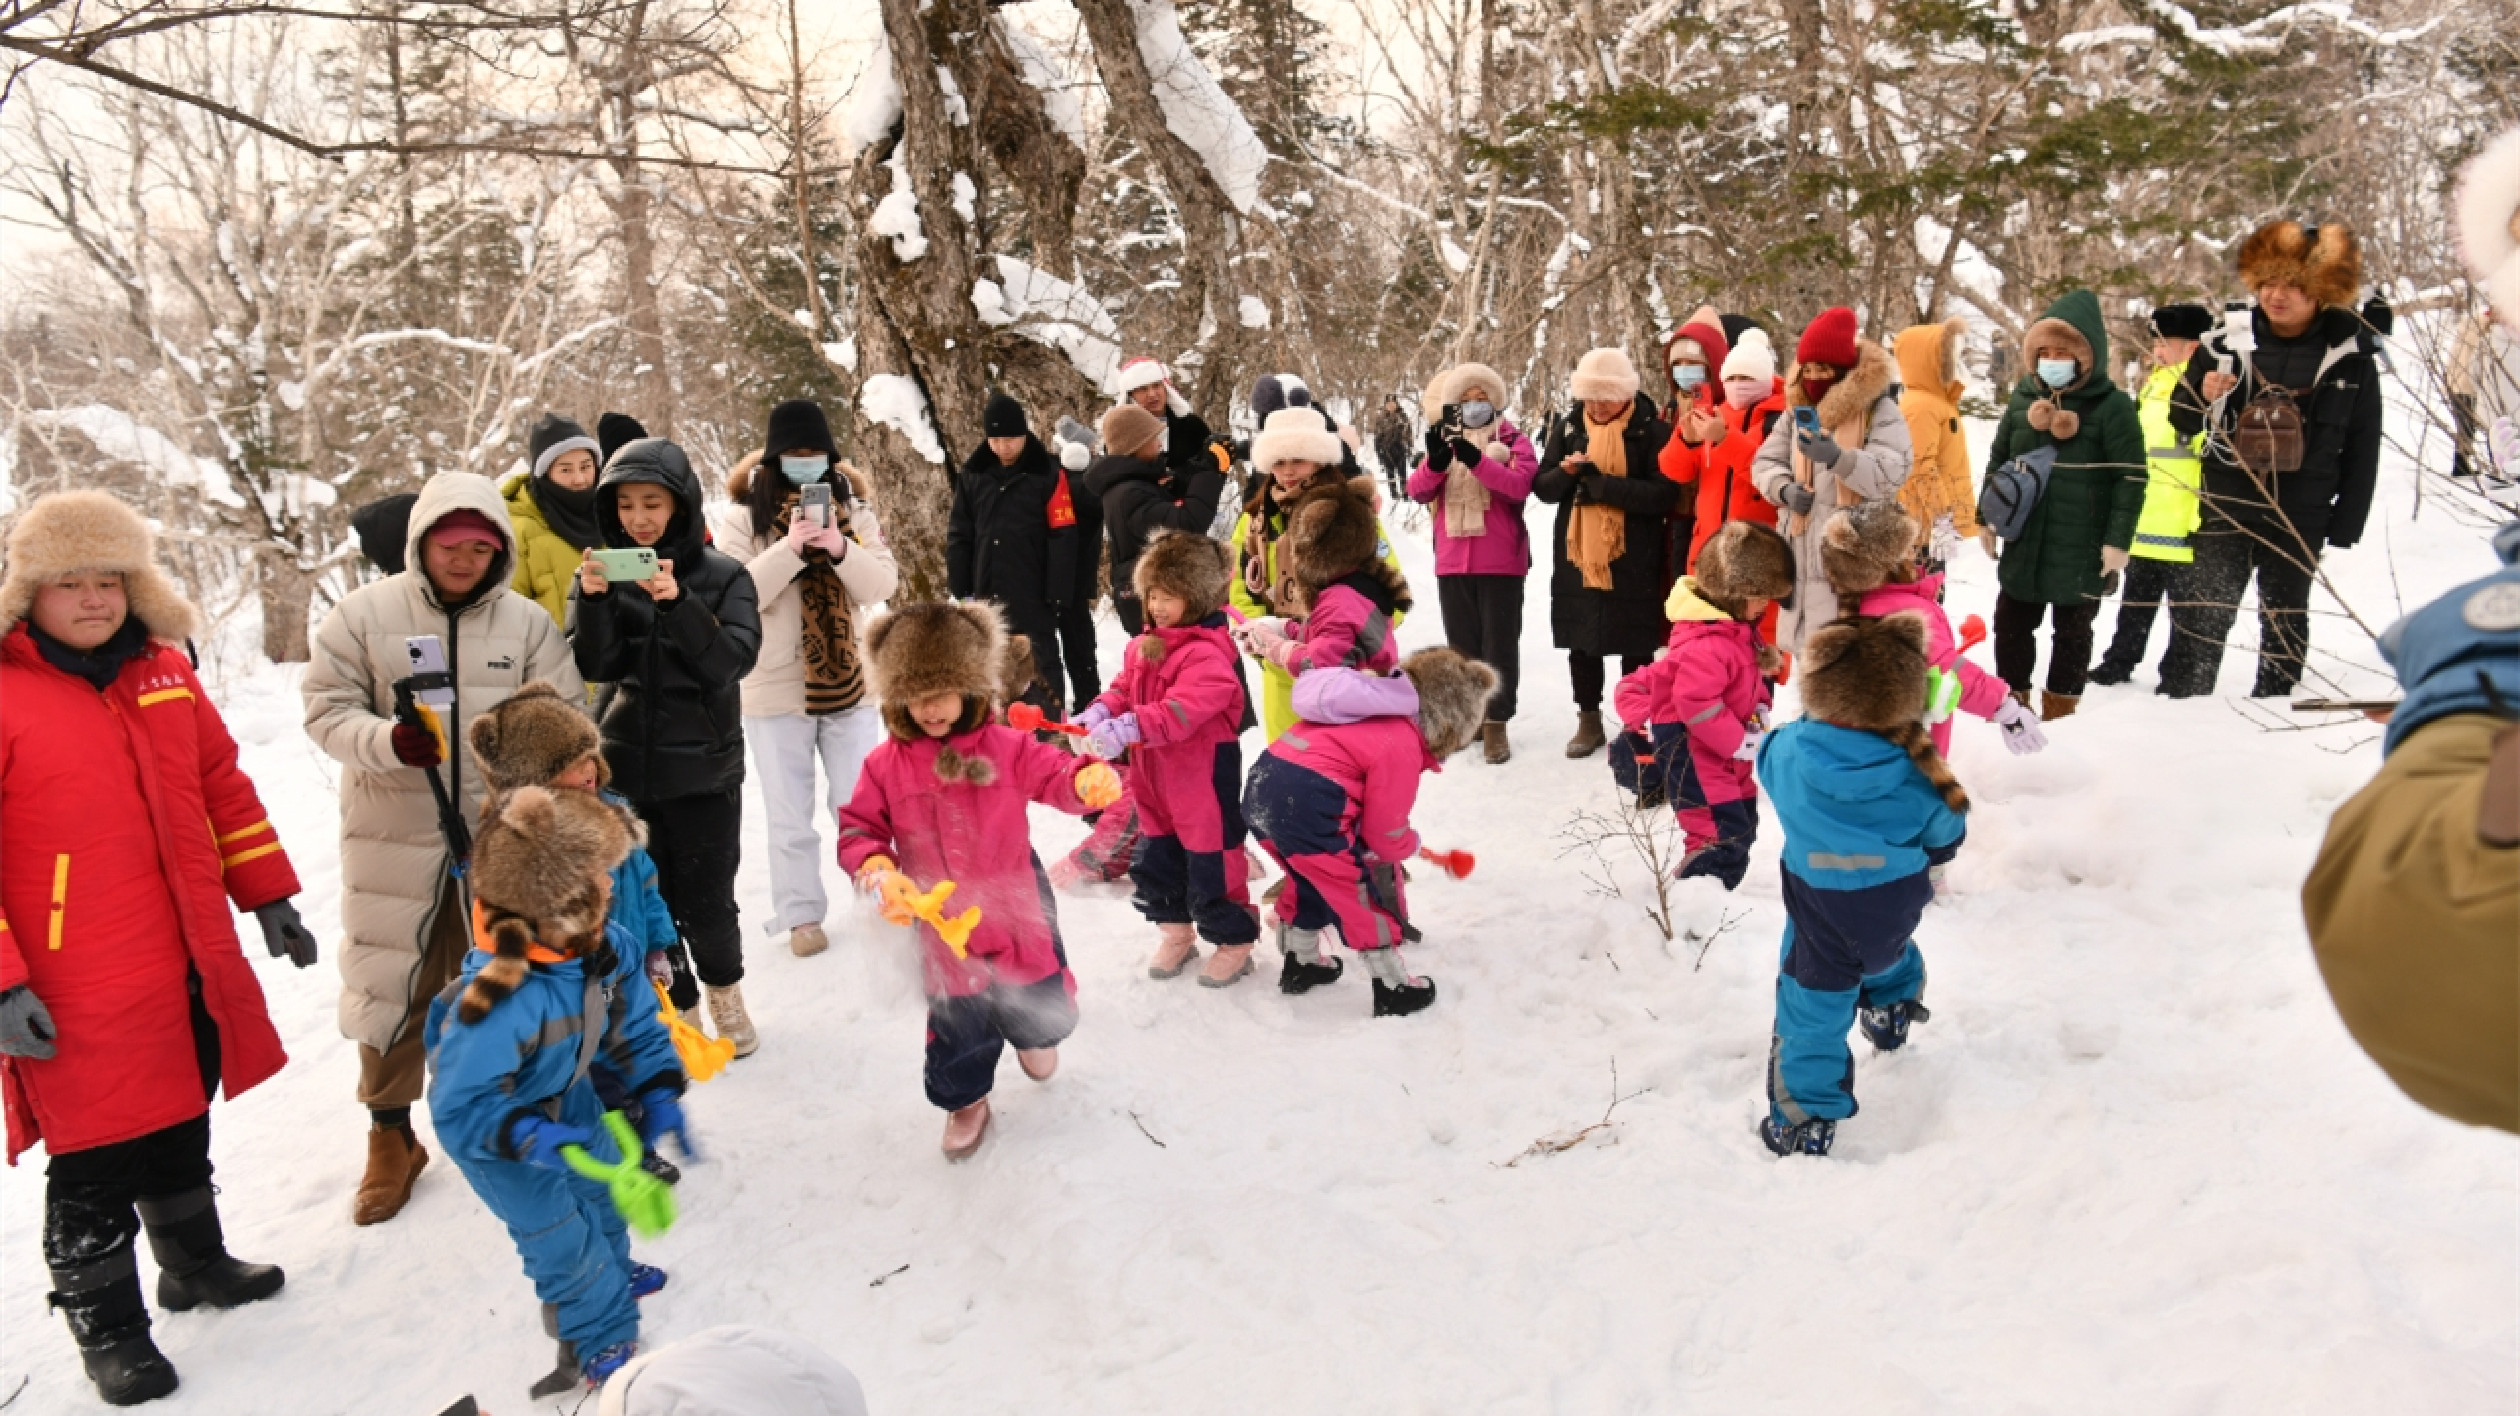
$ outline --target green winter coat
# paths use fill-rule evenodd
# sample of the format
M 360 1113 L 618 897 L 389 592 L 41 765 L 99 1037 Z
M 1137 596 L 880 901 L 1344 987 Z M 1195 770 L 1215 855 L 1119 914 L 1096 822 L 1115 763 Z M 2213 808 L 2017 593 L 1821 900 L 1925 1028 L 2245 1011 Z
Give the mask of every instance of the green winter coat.
M 549 526 L 531 492 L 532 474 L 520 471 L 499 486 L 517 537 L 517 560 L 511 587 L 534 601 L 560 625 L 565 625 L 568 596 L 585 549 L 572 544 Z
M 2148 484 L 2146 448 L 2137 405 L 2107 376 L 2108 343 L 2098 301 L 2090 291 L 2075 290 L 2058 299 L 2024 337 L 2024 357 L 2049 334 L 2081 347 L 2082 378 L 2051 399 L 2034 369 L 2015 387 L 1991 443 L 1987 473 L 2037 448 L 2053 444 L 2058 452 L 2052 476 L 2021 537 L 2003 547 L 1998 583 L 2015 600 L 2070 605 L 2100 600 L 2107 592 L 2100 549 L 2132 547 Z M 2052 436 L 2053 419 L 2069 412 L 2075 427 L 2063 438 Z

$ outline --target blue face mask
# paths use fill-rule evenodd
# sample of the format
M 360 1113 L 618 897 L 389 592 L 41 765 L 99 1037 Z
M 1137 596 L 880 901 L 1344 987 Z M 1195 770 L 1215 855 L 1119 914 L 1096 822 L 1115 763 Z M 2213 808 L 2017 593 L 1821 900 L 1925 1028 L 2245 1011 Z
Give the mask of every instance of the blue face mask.
M 830 460 L 827 455 L 816 454 L 808 456 L 781 456 L 779 460 L 781 473 L 794 485 L 803 486 L 817 481 L 829 471 Z
M 1470 400 L 1459 405 L 1461 426 L 1466 429 L 1482 429 L 1493 423 L 1495 416 L 1495 410 L 1492 404 L 1482 400 Z
M 1673 377 L 1679 389 L 1684 392 L 1693 393 L 1705 384 L 1707 377 L 1705 367 L 1693 364 L 1685 364 L 1674 367 L 1672 371 Z
M 2074 360 L 2040 359 L 2037 364 L 2037 373 L 2040 380 L 2052 389 L 2062 390 L 2075 381 L 2078 366 Z

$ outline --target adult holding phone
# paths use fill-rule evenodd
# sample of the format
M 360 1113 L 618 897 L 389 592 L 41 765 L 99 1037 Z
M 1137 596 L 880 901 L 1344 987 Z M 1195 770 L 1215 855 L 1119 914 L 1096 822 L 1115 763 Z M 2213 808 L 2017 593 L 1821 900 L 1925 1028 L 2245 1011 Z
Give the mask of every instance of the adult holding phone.
M 840 460 L 824 412 L 814 402 L 796 399 L 771 412 L 762 450 L 740 460 L 726 478 L 731 503 L 711 510 L 711 528 L 717 548 L 743 563 L 754 588 L 761 625 L 760 654 L 740 687 L 744 734 L 752 752 L 767 825 L 772 906 L 763 928 L 773 935 L 784 932 L 792 954 L 809 957 L 827 950 L 825 854 L 818 832 L 854 794 L 863 758 L 885 737 L 877 705 L 865 695 L 862 628 L 872 608 L 893 593 L 898 578 L 864 476 Z
M 467 820 L 475 819 L 485 787 L 463 747 L 470 721 L 534 679 L 548 680 L 566 696 L 584 689 L 561 628 L 531 600 L 512 589 L 515 537 L 497 486 L 476 474 L 448 472 L 428 480 L 411 509 L 404 548 L 405 568 L 345 595 L 319 627 L 302 687 L 306 730 L 316 745 L 341 764 L 341 1031 L 359 1046 L 358 1099 L 371 1113 L 367 1161 L 354 1201 L 353 1222 L 364 1226 L 390 1219 L 402 1209 L 427 1158 L 409 1114 L 426 1084 L 421 1026 L 429 1000 L 455 976 L 472 934 L 429 776 L 435 770 Z M 395 685 L 412 674 L 408 641 L 420 635 L 439 639 L 453 678 L 454 703 L 441 720 L 443 737 L 396 715 Z
M 1536 448 L 1502 411 L 1508 386 L 1498 372 L 1482 364 L 1463 364 L 1437 375 L 1424 392 L 1425 454 L 1406 483 L 1411 499 L 1432 506 L 1439 604 L 1448 646 L 1498 670 L 1499 688 L 1489 701 L 1482 729 L 1483 758 L 1500 765 L 1511 756 L 1507 725 L 1515 713 L 1525 586 L 1533 555 L 1523 513 L 1539 466 Z
M 612 784 L 647 824 L 659 890 L 682 937 L 667 990 L 679 1009 L 697 1004 L 696 971 L 717 1033 L 747 1056 L 758 1044 L 740 990 L 744 962 L 733 880 L 740 860 L 744 748 L 739 681 L 754 668 L 762 638 L 753 582 L 740 562 L 706 545 L 700 484 L 681 447 L 662 438 L 634 440 L 617 451 L 598 484 L 594 510 L 605 548 L 585 553 L 572 594 L 569 632 L 578 669 L 588 679 L 617 685 L 600 723 Z M 615 581 L 613 567 L 643 571 L 652 555 L 653 572 L 640 580 Z
M 1877 342 L 1859 339 L 1856 315 L 1848 306 L 1825 309 L 1806 328 L 1797 342 L 1795 364 L 1785 379 L 1789 417 L 1778 420 L 1753 462 L 1753 476 L 1763 497 L 1780 510 L 1779 526 L 1796 552 L 1797 582 L 1791 601 L 1779 610 L 1777 646 L 1796 653 L 1809 633 L 1839 617 L 1841 609 L 1822 568 L 1821 548 L 1825 525 L 1837 508 L 1896 497 L 1912 471 L 1913 447 L 1907 421 L 1899 406 L 1896 370 L 1890 353 Z

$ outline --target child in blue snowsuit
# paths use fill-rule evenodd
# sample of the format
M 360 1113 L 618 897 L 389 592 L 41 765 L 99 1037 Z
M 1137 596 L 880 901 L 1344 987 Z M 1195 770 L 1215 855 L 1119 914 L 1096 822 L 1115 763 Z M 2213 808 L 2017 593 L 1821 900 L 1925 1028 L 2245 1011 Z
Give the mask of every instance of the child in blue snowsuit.
M 1921 1001 L 1926 969 L 1911 934 L 1934 894 L 1928 868 L 1951 860 L 1965 836 L 1966 796 L 1933 746 L 1921 721 L 1926 701 L 1926 628 L 1920 616 L 1905 614 L 1882 619 L 1844 618 L 1809 636 L 1798 665 L 1806 716 L 1770 732 L 1757 754 L 1760 784 L 1784 831 L 1783 893 L 1789 919 L 1783 943 L 1762 1139 L 1774 1153 L 1825 1155 L 1837 1121 L 1855 1114 L 1848 1030 L 1856 1022 L 1881 1051 L 1903 1046 L 1909 1025 L 1931 1016 Z
M 685 1141 L 680 1099 L 685 1081 L 647 974 L 634 962 L 641 940 L 610 922 L 612 876 L 636 841 L 637 819 L 594 793 L 529 786 L 492 798 L 471 856 L 475 941 L 458 977 L 431 1005 L 423 1036 L 431 1060 L 430 1113 L 442 1146 L 514 1239 L 568 1363 L 597 1386 L 636 1354 L 637 1298 L 664 1286 L 664 1273 L 630 1261 L 627 1230 L 604 1185 L 571 1172 L 561 1151 L 575 1145 L 602 1162 L 621 1159 L 606 1129 L 595 1077 L 606 1072 L 640 1106 L 639 1131 L 649 1149 L 666 1134 Z

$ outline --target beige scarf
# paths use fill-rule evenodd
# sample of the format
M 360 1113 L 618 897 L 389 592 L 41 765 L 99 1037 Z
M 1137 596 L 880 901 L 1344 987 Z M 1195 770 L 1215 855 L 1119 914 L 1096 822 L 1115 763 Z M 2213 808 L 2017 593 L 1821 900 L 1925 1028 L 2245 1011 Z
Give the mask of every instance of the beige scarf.
M 1626 514 L 1621 509 L 1598 502 L 1575 506 L 1567 537 L 1567 557 L 1578 568 L 1585 589 L 1606 590 L 1613 588 L 1612 565 L 1626 553 Z M 1634 413 L 1633 402 L 1614 422 L 1593 423 L 1588 412 L 1578 410 L 1588 434 L 1587 452 L 1593 468 L 1610 477 L 1625 478 L 1628 474 L 1623 436 Z
M 1491 490 L 1477 477 L 1473 465 L 1465 465 L 1456 457 L 1445 483 L 1443 501 L 1446 536 L 1452 539 L 1475 538 L 1487 533 L 1486 521 L 1492 498 Z
M 1856 453 L 1866 446 L 1869 436 L 1871 406 L 1867 404 L 1837 425 L 1828 429 L 1830 437 L 1844 451 Z M 1789 436 L 1790 459 L 1795 481 L 1816 491 L 1819 472 L 1800 450 L 1799 439 Z M 1864 499 L 1849 484 L 1836 478 L 1832 472 L 1836 505 L 1842 507 L 1858 505 Z M 1809 514 L 1795 512 L 1791 518 L 1788 535 L 1797 538 L 1803 535 L 1809 520 Z

